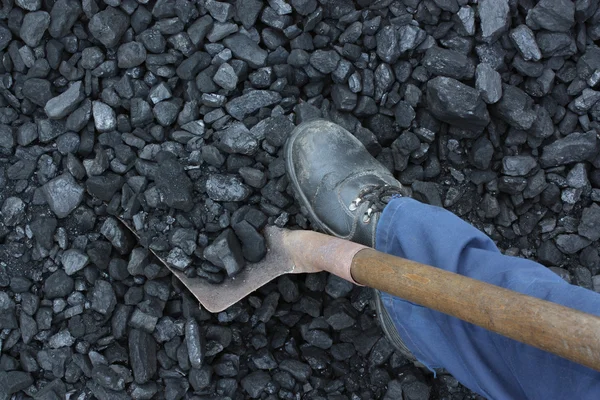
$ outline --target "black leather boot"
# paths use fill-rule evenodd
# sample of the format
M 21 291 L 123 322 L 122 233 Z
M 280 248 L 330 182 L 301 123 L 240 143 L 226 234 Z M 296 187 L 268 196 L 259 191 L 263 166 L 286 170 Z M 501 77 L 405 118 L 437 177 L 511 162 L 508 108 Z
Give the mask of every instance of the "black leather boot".
M 377 224 L 383 209 L 393 196 L 409 196 L 410 192 L 400 184 L 388 170 L 374 158 L 352 134 L 340 126 L 325 120 L 314 120 L 302 124 L 295 128 L 286 144 L 285 155 L 287 174 L 302 213 L 310 220 L 314 227 L 328 234 L 374 248 Z M 384 333 L 401 354 L 411 360 L 416 360 L 403 343 L 390 317 L 382 303 L 380 293 L 374 289 L 374 306 Z

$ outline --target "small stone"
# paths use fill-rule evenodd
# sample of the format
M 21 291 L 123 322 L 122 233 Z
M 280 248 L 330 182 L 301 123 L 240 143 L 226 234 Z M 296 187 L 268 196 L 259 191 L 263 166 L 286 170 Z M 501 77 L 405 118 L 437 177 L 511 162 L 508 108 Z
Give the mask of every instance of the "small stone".
M 77 208 L 83 199 L 84 189 L 76 183 L 73 177 L 69 174 L 63 174 L 46 183 L 42 188 L 44 194 L 50 208 L 58 218 L 64 218 L 70 214 L 75 208 Z
M 70 86 L 66 91 L 48 101 L 45 106 L 45 111 L 48 117 L 54 119 L 60 119 L 65 117 L 74 111 L 85 97 L 84 88 L 81 81 L 77 81 Z

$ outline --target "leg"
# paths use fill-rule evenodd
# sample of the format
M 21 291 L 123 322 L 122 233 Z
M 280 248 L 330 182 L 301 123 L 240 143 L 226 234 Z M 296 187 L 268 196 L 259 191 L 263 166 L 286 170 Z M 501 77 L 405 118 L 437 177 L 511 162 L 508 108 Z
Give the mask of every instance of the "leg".
M 526 398 L 530 399 L 597 398 L 600 392 L 600 373 L 566 360 L 438 312 L 414 304 L 384 293 L 381 298 L 404 342 L 418 360 L 431 368 L 443 367 L 470 389 L 491 399 Z M 441 208 L 423 204 L 409 198 L 399 198 L 391 201 L 384 210 L 377 227 L 376 248 L 381 251 L 410 259 L 590 313 L 600 315 L 600 294 L 567 283 L 548 269 L 530 260 L 502 255 L 489 237 L 451 213 Z

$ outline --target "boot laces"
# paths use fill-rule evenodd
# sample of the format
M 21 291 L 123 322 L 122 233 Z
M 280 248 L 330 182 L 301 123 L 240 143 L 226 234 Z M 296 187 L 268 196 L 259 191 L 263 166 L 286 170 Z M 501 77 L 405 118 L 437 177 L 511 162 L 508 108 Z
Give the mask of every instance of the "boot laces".
M 382 211 L 392 198 L 398 197 L 402 197 L 402 193 L 401 188 L 387 184 L 382 184 L 384 185 L 371 186 L 361 191 L 358 197 L 352 201 L 349 207 L 350 212 L 358 209 L 359 205 L 366 204 L 366 210 L 363 215 L 362 219 L 363 223 L 369 223 L 373 214 Z

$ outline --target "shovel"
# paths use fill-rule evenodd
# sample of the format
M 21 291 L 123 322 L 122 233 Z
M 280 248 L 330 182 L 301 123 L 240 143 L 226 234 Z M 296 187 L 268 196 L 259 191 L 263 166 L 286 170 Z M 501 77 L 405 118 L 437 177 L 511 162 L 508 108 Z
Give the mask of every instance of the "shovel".
M 299 230 L 294 231 L 267 226 L 264 233 L 267 244 L 267 254 L 262 261 L 248 265 L 236 276 L 228 278 L 221 284 L 212 284 L 200 279 L 188 278 L 183 272 L 171 267 L 163 260 L 164 264 L 191 292 L 206 309 L 213 313 L 221 312 L 277 277 L 290 273 L 310 273 L 324 270 L 344 278 L 452 316 L 502 335 L 600 371 L 600 317 L 536 298 L 437 268 L 383 253 L 361 245 L 316 232 Z M 134 230 L 123 220 L 121 221 L 135 234 Z

